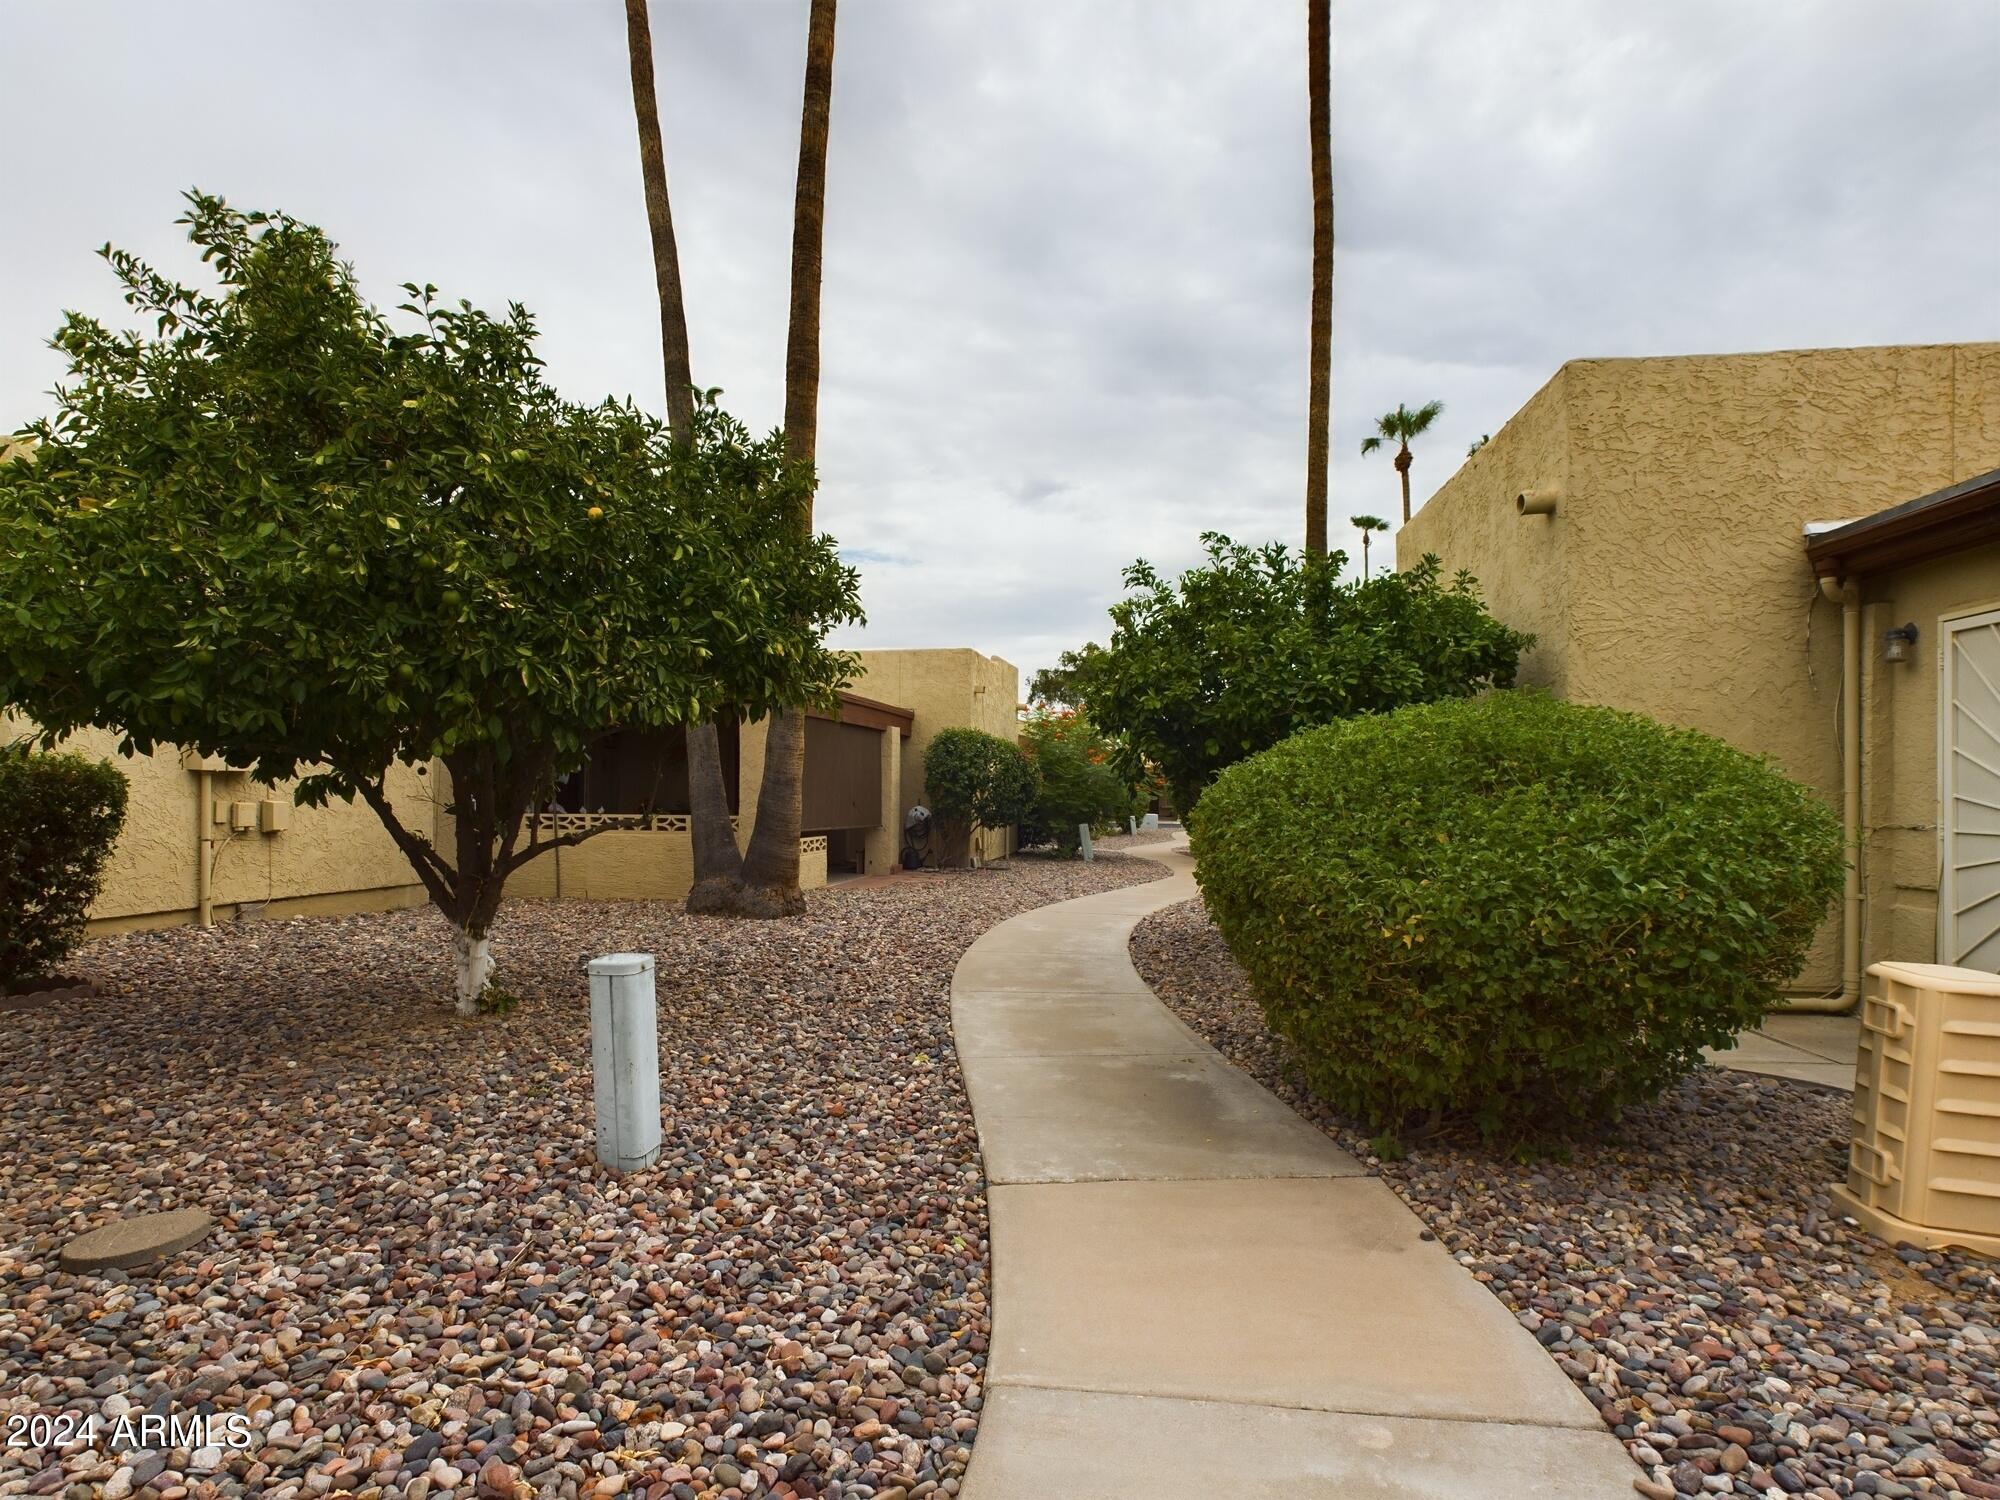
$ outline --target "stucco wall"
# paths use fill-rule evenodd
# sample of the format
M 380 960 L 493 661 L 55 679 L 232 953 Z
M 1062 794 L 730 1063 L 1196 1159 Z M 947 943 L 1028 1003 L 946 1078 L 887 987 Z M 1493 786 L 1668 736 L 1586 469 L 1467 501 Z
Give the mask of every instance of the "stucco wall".
M 895 807 L 897 824 L 910 806 L 928 801 L 924 788 L 924 750 L 940 729 L 967 725 L 1012 741 L 1018 736 L 1019 673 L 1011 663 L 967 648 L 873 650 L 860 652 L 861 673 L 852 686 L 854 693 L 913 710 L 912 732 L 901 748 L 900 785 Z M 979 858 L 1000 858 L 1012 848 L 1008 830 L 984 830 L 980 838 Z
M 1565 506 L 1549 517 L 1519 518 L 1514 496 L 1552 486 L 1568 493 L 1569 448 L 1565 404 L 1566 367 L 1554 377 L 1438 490 L 1396 535 L 1398 567 L 1410 568 L 1426 553 L 1439 555 L 1447 577 L 1464 568 L 1475 574 L 1490 612 L 1509 626 L 1535 634 L 1536 646 L 1523 658 L 1519 681 L 1560 694 L 1567 688 L 1570 591 L 1565 564 L 1570 516 Z
M 546 852 L 517 870 L 508 880 L 507 898 L 680 901 L 693 884 L 691 837 L 683 827 L 646 829 L 615 829 L 598 833 L 582 843 Z M 826 840 L 812 837 L 801 842 L 801 889 L 815 889 L 827 884 Z
M 1852 520 L 2000 466 L 2000 343 L 1572 361 L 1420 510 L 1397 540 L 1402 564 L 1429 550 L 1479 576 L 1497 617 L 1545 637 L 1525 676 L 1579 701 L 1612 704 L 1706 731 L 1762 754 L 1838 802 L 1839 608 L 1821 598 L 1802 554 L 1805 522 Z M 1894 801 L 1935 796 L 1935 683 L 1924 715 L 1906 701 L 1898 711 Z M 1554 518 L 1517 518 L 1512 497 L 1538 469 L 1562 469 L 1562 495 Z M 1837 985 L 1836 923 L 1830 921 L 1795 988 L 1814 991 Z M 1905 916 L 1879 916 L 1871 959 L 1906 941 L 1922 921 L 1922 904 L 1904 886 Z
M 1866 925 L 1863 948 L 1867 960 L 1935 961 L 1940 854 L 1939 695 L 1943 669 L 1943 619 L 2000 607 L 2000 544 L 1993 544 L 1868 580 L 1864 590 L 1864 811 Z M 1883 662 L 1880 646 L 1886 629 L 1914 622 L 1921 633 L 1909 662 Z
M 210 825 L 217 843 L 212 855 L 211 896 L 219 921 L 257 912 L 274 917 L 375 909 L 422 903 L 428 896 L 372 811 L 359 801 L 316 808 L 289 807 L 290 826 L 281 832 L 232 832 L 227 822 Z M 91 931 L 103 932 L 182 924 L 195 918 L 200 817 L 213 815 L 197 808 L 200 778 L 182 766 L 178 750 L 166 747 L 147 755 L 119 755 L 116 734 L 92 730 L 73 736 L 62 747 L 110 760 L 128 777 L 128 818 L 108 864 L 103 892 L 91 911 Z M 435 822 L 428 776 L 398 765 L 387 779 L 392 805 L 407 825 L 430 834 Z M 291 783 L 270 789 L 237 771 L 211 775 L 211 802 L 277 800 L 290 804 Z M 25 731 L 25 722 L 9 718 L 0 732 L 8 737 Z

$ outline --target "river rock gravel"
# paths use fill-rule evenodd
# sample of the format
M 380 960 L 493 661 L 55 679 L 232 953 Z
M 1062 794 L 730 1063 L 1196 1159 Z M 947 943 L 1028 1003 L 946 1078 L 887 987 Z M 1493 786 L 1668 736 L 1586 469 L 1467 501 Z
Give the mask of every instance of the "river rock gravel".
M 1114 856 L 1088 865 L 1017 857 L 1007 869 L 908 875 L 880 888 L 813 892 L 803 919 L 737 924 L 660 904 L 510 903 L 493 933 L 500 980 L 519 1000 L 509 1013 L 466 1021 L 452 1015 L 448 930 L 429 909 L 121 936 L 86 944 L 75 966 L 107 991 L 101 1000 L 0 1017 L 0 1496 L 425 1496 L 864 1497 L 905 1500 L 956 1492 L 978 1424 L 989 1323 L 984 1179 L 949 1027 L 949 972 L 974 936 L 1015 911 L 1160 876 L 1158 863 Z M 595 1164 L 585 961 L 617 949 L 656 952 L 666 1148 L 657 1168 L 620 1180 Z M 218 1222 L 209 1239 L 144 1272 L 69 1275 L 57 1263 L 64 1241 L 116 1214 L 202 1208 Z
M 1244 977 L 1198 900 L 1147 917 L 1133 934 L 1132 959 L 1162 999 L 1210 1042 L 1385 1179 L 1464 1266 L 1508 1306 L 1592 1402 L 1641 1467 L 1634 1491 L 1657 1500 L 1702 1496 L 2000 1496 L 2000 1266 L 1971 1256 L 1889 1247 L 1838 1216 L 1825 1189 L 1843 1174 L 1850 1099 L 1844 1092 L 1707 1068 L 1601 1140 L 1578 1144 L 1568 1160 L 1521 1163 L 1458 1144 L 1418 1143 L 1399 1161 L 1377 1157 L 1367 1134 L 1305 1093 L 1248 992 Z

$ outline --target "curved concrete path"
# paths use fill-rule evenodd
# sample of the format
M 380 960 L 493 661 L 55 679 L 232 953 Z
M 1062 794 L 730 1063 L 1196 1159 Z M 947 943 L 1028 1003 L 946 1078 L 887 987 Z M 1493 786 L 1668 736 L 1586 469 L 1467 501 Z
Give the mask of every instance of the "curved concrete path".
M 992 928 L 966 952 L 953 977 L 953 1027 L 977 1122 L 989 1185 L 995 1323 L 982 1420 L 964 1500 L 1280 1500 L 1629 1500 L 1638 1471 L 1583 1397 L 1506 1309 L 1432 1241 L 1392 1190 L 1207 1045 L 1156 999 L 1128 961 L 1128 936 L 1143 915 L 1197 895 L 1185 849 L 1155 846 L 1131 851 L 1168 864 L 1168 879 L 1037 909 Z

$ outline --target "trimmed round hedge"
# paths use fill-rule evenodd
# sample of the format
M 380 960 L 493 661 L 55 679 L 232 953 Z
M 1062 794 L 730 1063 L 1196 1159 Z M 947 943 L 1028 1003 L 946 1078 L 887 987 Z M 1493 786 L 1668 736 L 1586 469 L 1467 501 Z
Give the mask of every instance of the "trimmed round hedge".
M 1839 820 L 1818 798 L 1767 763 L 1703 734 L 1670 728 L 1639 715 L 1576 705 L 1528 692 L 1499 692 L 1341 722 L 1299 734 L 1221 773 L 1190 816 L 1198 879 L 1211 914 L 1245 971 L 1274 1031 L 1290 1044 L 1312 1087 L 1341 1110 L 1392 1132 L 1414 1121 L 1467 1121 L 1489 1140 L 1521 1142 L 1604 1120 L 1662 1090 L 1766 1011 L 1776 987 L 1796 973 L 1844 875 Z
M 73 753 L 35 754 L 19 743 L 0 743 L 0 995 L 51 980 L 84 932 L 90 905 L 101 890 L 104 868 L 123 823 L 127 802 L 127 783 L 122 773 L 108 762 Z

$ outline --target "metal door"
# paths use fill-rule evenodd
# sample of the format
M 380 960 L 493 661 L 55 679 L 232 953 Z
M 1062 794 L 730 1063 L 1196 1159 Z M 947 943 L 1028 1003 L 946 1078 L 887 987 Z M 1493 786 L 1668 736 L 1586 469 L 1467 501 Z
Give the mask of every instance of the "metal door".
M 1939 898 L 1940 962 L 2000 972 L 2000 609 L 1942 621 L 1943 666 L 1940 749 L 1942 856 Z

